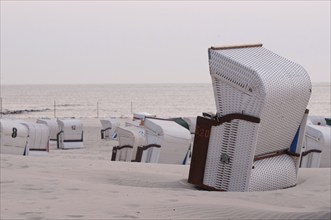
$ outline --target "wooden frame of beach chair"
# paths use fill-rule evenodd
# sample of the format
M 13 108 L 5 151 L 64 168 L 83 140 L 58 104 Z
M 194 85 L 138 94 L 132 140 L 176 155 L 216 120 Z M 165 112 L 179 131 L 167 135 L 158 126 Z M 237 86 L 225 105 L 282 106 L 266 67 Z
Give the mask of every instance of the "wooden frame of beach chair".
M 229 47 L 213 47 L 209 49 L 209 64 L 217 111 L 216 115 L 209 118 L 198 118 L 188 182 L 209 190 L 232 191 L 259 191 L 286 188 L 296 185 L 297 176 L 304 133 L 308 113 L 306 109 L 311 93 L 311 83 L 308 75 L 302 67 L 262 47 L 262 44 Z M 204 152 L 204 156 L 198 155 Z
M 27 155 L 29 154 L 28 142 L 28 137 L 29 133 L 27 127 L 20 123 L 21 122 L 17 120 L 7 119 L 2 119 L 4 118 L 0 119 L 0 153 L 3 154 Z
M 58 122 L 59 130 L 60 130 L 57 135 L 57 148 L 60 149 L 77 149 L 82 148 L 84 147 L 83 142 L 83 125 L 80 120 L 76 119 L 58 119 L 57 122 Z

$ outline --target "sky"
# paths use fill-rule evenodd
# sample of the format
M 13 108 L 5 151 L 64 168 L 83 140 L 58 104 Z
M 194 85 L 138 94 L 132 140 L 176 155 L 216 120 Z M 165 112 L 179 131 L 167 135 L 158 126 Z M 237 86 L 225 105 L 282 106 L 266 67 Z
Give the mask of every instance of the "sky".
M 303 66 L 310 76 L 312 82 L 330 82 L 330 1 L 106 1 L 11 1 L 1 0 L 1 84 L 117 84 L 150 83 L 211 83 L 209 71 L 207 49 L 212 46 L 263 43 L 264 47 Z

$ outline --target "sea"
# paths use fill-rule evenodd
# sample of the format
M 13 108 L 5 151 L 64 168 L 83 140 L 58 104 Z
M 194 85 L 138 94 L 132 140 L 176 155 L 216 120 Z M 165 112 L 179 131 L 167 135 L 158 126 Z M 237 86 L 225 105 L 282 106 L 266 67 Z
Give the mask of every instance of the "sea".
M 136 112 L 146 112 L 163 118 L 172 117 L 195 117 L 205 112 L 216 112 L 216 108 L 213 90 L 211 83 L 201 83 L 199 84 L 111 84 L 89 85 L 1 85 L 0 104 L 1 117 L 12 118 L 64 118 L 68 117 L 79 118 L 129 117 Z M 330 83 L 313 83 L 312 95 L 308 107 L 311 115 L 330 117 Z

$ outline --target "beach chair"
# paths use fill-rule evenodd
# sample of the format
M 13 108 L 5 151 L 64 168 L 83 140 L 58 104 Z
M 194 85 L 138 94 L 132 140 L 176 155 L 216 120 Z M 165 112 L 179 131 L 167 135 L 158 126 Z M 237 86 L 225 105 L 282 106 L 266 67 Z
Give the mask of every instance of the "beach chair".
M 121 126 L 116 128 L 116 132 L 118 136 L 119 146 L 117 146 L 113 147 L 111 159 L 113 161 L 125 161 L 127 162 L 136 161 L 136 156 L 138 147 L 142 147 L 146 145 L 147 141 L 146 143 L 145 129 L 141 127 L 137 126 L 131 126 L 123 127 Z
M 147 144 L 155 147 L 146 150 L 146 154 L 150 155 L 150 159 L 144 162 L 175 164 L 182 164 L 182 163 L 189 148 L 191 143 L 191 134 L 189 130 L 171 119 L 150 118 L 146 118 L 144 122 L 144 126 L 146 130 Z M 156 146 L 161 146 L 157 148 Z
M 155 144 L 150 144 L 143 146 L 139 146 L 137 149 L 136 158 L 135 162 L 152 163 L 158 163 L 160 152 L 161 145 Z
M 50 132 L 48 126 L 44 124 L 38 123 L 28 122 L 24 121 L 20 121 L 21 124 L 25 126 L 28 130 L 28 141 L 27 146 L 29 150 L 28 153 L 30 155 L 46 155 L 49 151 L 49 146 Z
M 57 135 L 57 148 L 60 149 L 77 149 L 82 148 L 84 147 L 83 142 L 83 125 L 80 120 L 76 119 L 59 119 L 57 120 L 59 128 L 59 131 Z
M 321 165 L 324 167 L 330 167 L 330 143 L 331 127 L 326 125 L 325 126 L 321 125 L 307 124 L 305 132 L 302 154 L 300 165 L 300 167 L 305 168 L 317 168 Z
M 309 115 L 307 120 L 307 124 L 317 125 L 322 126 L 331 126 L 330 122 L 331 120 L 330 118 L 326 118 L 322 116 L 310 115 Z
M 38 119 L 37 118 L 36 123 L 44 124 L 48 126 L 50 133 L 50 141 L 57 141 L 57 135 L 60 130 L 59 129 L 58 123 L 56 118 L 51 119 L 49 118 L 40 118 L 42 119 Z
M 116 118 L 106 118 L 104 119 L 100 119 L 101 125 L 102 123 L 101 135 L 101 139 L 108 139 L 117 140 L 117 133 L 115 132 L 116 128 L 120 126 L 120 123 L 118 119 Z
M 144 121 L 146 117 L 153 118 L 157 117 L 155 116 L 157 115 L 145 112 L 134 112 L 133 115 L 133 120 L 138 120 L 142 122 Z
M 305 127 L 308 113 L 306 109 L 311 93 L 311 84 L 309 76 L 302 67 L 266 49 L 261 45 L 246 45 L 230 47 L 213 47 L 209 49 L 209 65 L 216 106 L 216 114 L 206 114 L 197 118 L 197 122 L 188 182 L 205 189 L 224 191 L 256 191 L 273 190 L 291 187 L 296 185 L 298 171 Z
M 196 129 L 196 117 L 184 117 L 183 119 L 188 123 L 190 132 L 192 133 L 190 134 L 194 134 Z
M 10 119 L 0 119 L 0 153 L 3 154 L 29 155 L 28 141 L 28 137 L 29 133 L 27 127 L 26 127 L 20 123 L 21 122 L 16 120 Z

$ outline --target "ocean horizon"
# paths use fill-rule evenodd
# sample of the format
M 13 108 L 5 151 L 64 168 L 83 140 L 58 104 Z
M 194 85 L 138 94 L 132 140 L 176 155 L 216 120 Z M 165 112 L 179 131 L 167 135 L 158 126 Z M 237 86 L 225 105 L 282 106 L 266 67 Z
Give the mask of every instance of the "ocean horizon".
M 195 117 L 203 112 L 216 112 L 216 108 L 212 85 L 211 83 L 152 83 L 140 84 L 51 84 L 17 85 L 2 85 L 1 90 L 2 108 L 1 106 L 2 117 L 24 118 L 65 117 L 85 118 L 120 117 L 132 117 L 132 112 L 146 112 L 157 115 L 159 117 Z M 321 83 L 312 83 L 313 87 L 310 101 L 308 107 L 311 115 L 316 115 L 330 117 L 330 82 L 323 82 Z

